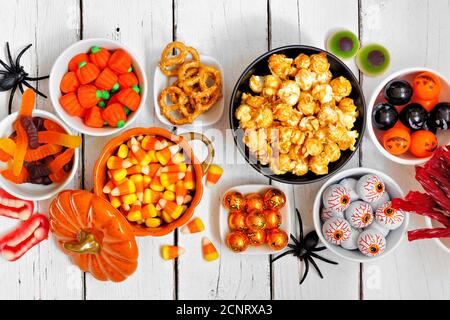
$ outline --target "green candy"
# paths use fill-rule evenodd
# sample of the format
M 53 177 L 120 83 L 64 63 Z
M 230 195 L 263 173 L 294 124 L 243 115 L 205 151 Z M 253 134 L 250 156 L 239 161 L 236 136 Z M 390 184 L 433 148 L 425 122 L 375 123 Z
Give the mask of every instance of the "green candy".
M 96 97 L 99 101 L 101 99 L 108 100 L 110 97 L 110 95 L 108 91 L 104 90 L 97 90 L 96 93 Z
M 115 83 L 112 88 L 111 90 L 111 94 L 112 93 L 116 92 L 119 88 L 120 87 L 119 83 Z
M 106 121 L 104 121 L 103 125 L 106 126 L 108 125 L 108 122 Z
M 78 68 L 80 69 L 86 65 L 88 63 L 86 61 L 82 61 L 78 64 Z
M 356 62 L 359 69 L 365 74 L 369 76 L 376 76 L 380 75 L 386 71 L 390 64 L 390 58 L 389 51 L 384 47 L 378 44 L 370 44 L 362 47 L 358 52 L 356 58 Z
M 326 44 L 327 50 L 338 57 L 342 59 L 349 59 L 355 56 L 359 48 L 359 41 L 357 36 L 353 32 L 346 30 L 342 30 L 334 33 L 329 37 Z
M 102 109 L 104 109 L 106 105 L 106 103 L 102 100 L 100 101 L 99 101 L 97 105 Z
M 127 72 L 132 72 L 133 70 L 133 68 L 131 67 L 127 69 Z
M 138 85 L 133 85 L 131 88 L 136 92 L 139 94 L 140 93 L 140 89 Z
M 125 121 L 123 120 L 121 120 L 117 122 L 116 126 L 119 128 L 123 127 L 125 125 Z
M 92 54 L 93 53 L 97 53 L 100 52 L 101 48 L 102 47 L 97 46 L 93 46 L 91 49 Z
M 128 107 L 124 106 L 124 110 L 126 115 L 128 116 L 131 112 L 131 111 Z

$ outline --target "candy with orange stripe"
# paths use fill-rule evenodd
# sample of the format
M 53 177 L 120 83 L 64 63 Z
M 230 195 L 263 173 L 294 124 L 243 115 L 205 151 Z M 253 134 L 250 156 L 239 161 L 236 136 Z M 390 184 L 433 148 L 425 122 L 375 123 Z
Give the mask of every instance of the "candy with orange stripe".
M 184 234 L 196 233 L 201 232 L 205 230 L 205 227 L 203 221 L 198 217 L 197 217 L 193 219 L 181 229 L 181 232 Z
M 202 240 L 202 248 L 203 256 L 206 261 L 213 261 L 219 258 L 219 254 L 217 250 L 211 241 L 206 237 L 205 236 Z
M 180 256 L 185 253 L 185 249 L 181 247 L 175 246 L 163 245 L 161 248 L 161 255 L 164 260 L 169 260 L 174 259 Z

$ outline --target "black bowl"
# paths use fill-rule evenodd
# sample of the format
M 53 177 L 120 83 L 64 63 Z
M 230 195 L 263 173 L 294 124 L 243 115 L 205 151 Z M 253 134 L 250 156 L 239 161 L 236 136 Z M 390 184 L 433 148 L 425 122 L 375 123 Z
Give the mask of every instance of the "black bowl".
M 249 164 L 260 173 L 274 180 L 290 184 L 306 184 L 318 181 L 329 177 L 340 170 L 351 158 L 358 148 L 361 142 L 365 129 L 365 113 L 366 107 L 363 92 L 357 79 L 348 67 L 338 58 L 332 54 L 324 50 L 315 47 L 300 45 L 291 45 L 274 49 L 260 56 L 249 65 L 241 75 L 234 88 L 230 102 L 230 112 L 229 116 L 231 130 L 232 128 L 235 143 L 241 153 Z M 350 81 L 352 88 L 350 96 L 358 107 L 359 115 L 355 123 L 353 130 L 358 130 L 359 136 L 355 145 L 355 151 L 346 150 L 341 152 L 340 159 L 328 165 L 329 173 L 324 175 L 317 175 L 310 171 L 306 175 L 298 176 L 291 173 L 287 173 L 282 175 L 277 175 L 272 172 L 268 165 L 263 165 L 258 162 L 255 157 L 249 150 L 242 140 L 244 132 L 239 126 L 239 122 L 234 115 L 236 109 L 240 106 L 242 92 L 252 92 L 249 86 L 249 80 L 252 75 L 267 75 L 271 73 L 268 67 L 268 59 L 273 53 L 284 54 L 288 57 L 294 58 L 301 53 L 308 55 L 320 53 L 324 51 L 327 55 L 333 77 L 343 76 Z

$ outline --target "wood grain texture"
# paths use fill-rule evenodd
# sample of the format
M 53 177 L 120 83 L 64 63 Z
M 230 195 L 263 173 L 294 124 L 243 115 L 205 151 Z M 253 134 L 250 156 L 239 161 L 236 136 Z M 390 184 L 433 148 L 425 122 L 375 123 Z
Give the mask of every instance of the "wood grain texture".
M 388 74 L 406 67 L 426 66 L 438 70 L 448 77 L 450 76 L 450 65 L 448 59 L 450 51 L 448 17 L 450 13 L 450 3 L 444 0 L 430 1 L 386 1 L 364 0 L 361 7 L 362 29 L 362 44 L 378 42 L 384 45 L 389 49 L 391 56 L 391 65 Z M 448 267 L 450 257 L 446 255 L 431 241 L 419 241 L 415 243 L 409 243 L 405 239 L 400 247 L 391 255 L 374 263 L 364 264 L 364 298 L 369 299 L 447 299 L 450 291 L 450 272 Z M 365 136 L 363 147 L 362 165 L 384 171 L 397 181 L 404 190 L 419 190 L 421 186 L 414 180 L 414 168 L 397 164 L 383 157 L 376 149 L 369 137 Z M 375 87 L 383 77 L 371 78 L 364 76 L 363 83 L 367 102 Z M 423 225 L 423 220 L 415 217 L 411 221 L 409 229 L 414 229 Z
M 324 48 L 325 39 L 331 30 L 338 28 L 346 28 L 358 35 L 358 2 L 353 0 L 339 1 L 296 1 L 270 0 L 271 48 L 275 48 L 286 44 L 298 44 L 309 45 Z M 299 282 L 304 271 L 303 263 L 301 263 L 293 256 L 286 257 L 273 263 L 273 299 L 359 299 L 359 265 L 343 261 L 330 252 L 325 252 L 321 255 L 332 260 L 339 261 L 339 267 L 320 262 L 318 264 L 325 278 L 321 281 L 315 270 L 311 269 L 305 282 L 300 286 Z M 292 193 L 295 206 L 301 212 L 305 232 L 313 231 L 312 208 L 314 199 L 318 190 L 324 182 L 319 182 L 307 185 L 290 187 L 276 182 L 272 184 L 285 189 L 288 194 Z M 358 166 L 358 151 L 344 169 Z M 293 235 L 298 236 L 298 222 L 293 212 L 292 217 Z M 357 68 L 352 60 L 347 64 L 358 77 Z M 346 290 L 340 290 L 341 286 L 346 286 Z
M 260 175 L 244 162 L 234 145 L 229 129 L 228 109 L 230 96 L 234 85 L 244 68 L 255 58 L 267 50 L 267 5 L 265 0 L 251 1 L 200 0 L 190 1 L 175 1 L 177 23 L 176 38 L 194 47 L 202 54 L 213 56 L 220 62 L 224 70 L 225 111 L 222 119 L 211 128 L 189 128 L 198 131 L 202 130 L 214 143 L 216 151 L 216 162 L 224 168 L 224 173 L 220 183 L 211 189 L 206 188 L 201 203 L 195 212 L 205 221 L 207 229 L 203 234 L 188 236 L 180 235 L 178 243 L 189 251 L 180 259 L 178 267 L 178 298 L 183 299 L 270 299 L 270 279 L 269 258 L 265 256 L 249 256 L 232 254 L 219 240 L 219 197 L 229 188 L 236 185 L 252 183 L 268 183 L 268 179 Z M 220 261 L 208 262 L 203 260 L 201 253 L 201 236 L 207 236 L 213 241 L 221 255 Z
M 104 37 L 117 40 L 131 48 L 138 56 L 146 67 L 146 74 L 149 81 L 147 88 L 149 92 L 146 106 L 132 127 L 164 126 L 155 118 L 151 94 L 153 86 L 153 62 L 161 50 L 161 45 L 172 40 L 172 6 L 170 1 L 118 1 L 101 1 L 85 1 L 83 7 L 83 38 Z M 120 284 L 100 283 L 87 274 L 86 283 L 86 299 L 173 299 L 175 286 L 173 262 L 165 262 L 160 257 L 159 248 L 161 244 L 173 243 L 173 234 L 159 238 L 153 238 L 147 237 L 138 239 L 140 253 L 138 270 L 131 278 Z M 86 147 L 84 176 L 86 189 L 91 189 L 93 184 L 92 175 L 93 165 L 103 147 L 110 138 L 88 137 L 84 140 Z

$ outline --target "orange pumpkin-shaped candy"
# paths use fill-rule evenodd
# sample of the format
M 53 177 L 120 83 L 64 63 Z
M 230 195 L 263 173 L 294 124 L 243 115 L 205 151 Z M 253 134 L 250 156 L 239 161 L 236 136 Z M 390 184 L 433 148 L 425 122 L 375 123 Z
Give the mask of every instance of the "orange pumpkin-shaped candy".
M 140 96 L 137 91 L 137 89 L 130 88 L 126 88 L 121 90 L 117 93 L 117 98 L 119 102 L 130 109 L 130 110 L 135 111 L 138 109 L 140 102 Z
M 76 55 L 69 61 L 68 67 L 69 71 L 73 71 L 74 72 L 78 70 L 78 67 L 81 62 L 86 62 L 86 64 L 89 60 L 89 58 L 87 54 L 85 53 L 81 53 Z
M 98 101 L 102 100 L 103 99 L 109 99 L 109 93 L 105 90 L 98 90 L 95 86 L 91 85 L 81 85 L 78 89 L 77 95 L 80 103 L 83 108 L 90 108 L 96 105 L 97 105 Z
M 61 92 L 65 93 L 76 92 L 80 84 L 77 77 L 75 72 L 70 71 L 64 75 L 60 83 L 60 88 Z
M 120 74 L 118 77 L 118 81 L 121 89 L 122 88 L 126 88 L 134 86 L 139 84 L 139 83 L 138 79 L 134 73 L 135 72 L 127 72 L 129 73 Z
M 250 193 L 245 196 L 247 209 L 246 207 L 246 209 L 248 213 L 255 211 L 262 211 L 264 207 L 263 197 L 260 194 L 256 193 Z
M 104 123 L 104 121 L 102 117 L 102 111 L 100 107 L 94 106 L 94 107 L 87 109 L 85 114 L 84 121 L 85 125 L 89 126 L 90 127 L 99 128 L 103 127 Z
M 92 63 L 86 62 L 85 63 L 84 61 L 79 63 L 78 69 L 76 72 L 78 79 L 81 84 L 87 84 L 92 82 L 99 76 L 100 72 L 100 71 L 96 65 Z
M 108 65 L 112 70 L 118 74 L 120 74 L 128 72 L 131 67 L 131 62 L 132 64 L 131 58 L 125 50 L 121 49 L 117 49 L 111 56 L 108 62 Z
M 107 49 L 96 46 L 95 46 L 91 48 L 91 52 L 89 56 L 91 62 L 96 65 L 99 69 L 103 70 L 108 64 L 109 59 L 111 55 L 111 54 Z
M 133 232 L 125 217 L 106 200 L 84 190 L 67 190 L 58 194 L 49 207 L 50 223 L 50 229 L 63 252 L 70 256 L 75 264 L 84 272 L 90 272 L 97 280 L 119 282 L 124 280 L 135 272 L 137 267 L 138 249 Z
M 103 112 L 103 118 L 108 124 L 109 125 L 113 127 L 119 127 L 119 128 L 124 126 L 127 117 L 125 111 L 123 107 L 120 103 L 114 103 L 109 105 L 108 105 L 104 111 Z
M 111 69 L 107 68 L 105 68 L 100 74 L 95 81 L 95 86 L 100 89 L 110 91 L 117 91 L 119 88 L 118 77 Z
M 72 92 L 64 95 L 60 97 L 59 101 L 64 110 L 70 115 L 73 116 L 78 116 L 82 117 L 84 115 L 85 109 L 81 106 L 79 102 L 76 94 Z

